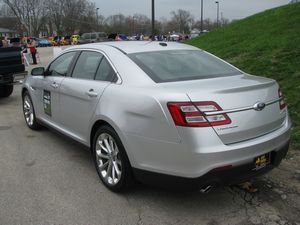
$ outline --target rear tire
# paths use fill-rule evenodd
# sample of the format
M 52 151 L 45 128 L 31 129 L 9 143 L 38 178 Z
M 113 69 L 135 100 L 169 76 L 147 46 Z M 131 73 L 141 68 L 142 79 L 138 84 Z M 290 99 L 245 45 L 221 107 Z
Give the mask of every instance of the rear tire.
M 33 105 L 32 100 L 27 90 L 23 94 L 22 98 L 23 102 L 23 113 L 25 120 L 26 123 L 29 128 L 33 130 L 39 130 L 41 127 L 41 125 L 37 122 L 35 114 L 34 106 Z
M 8 97 L 12 94 L 14 86 L 12 85 L 6 85 L 1 87 L 0 88 L 0 97 Z
M 107 125 L 98 128 L 97 132 L 95 134 L 93 141 L 92 151 L 93 157 L 97 172 L 103 184 L 109 189 L 114 192 L 122 192 L 127 190 L 134 184 L 134 180 L 131 166 L 123 145 L 119 137 L 113 128 Z

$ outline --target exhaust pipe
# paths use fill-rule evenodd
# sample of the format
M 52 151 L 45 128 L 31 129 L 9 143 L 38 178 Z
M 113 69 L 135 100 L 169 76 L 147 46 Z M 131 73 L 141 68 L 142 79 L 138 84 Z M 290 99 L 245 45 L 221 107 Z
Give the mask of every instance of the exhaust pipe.
M 210 192 L 212 190 L 213 186 L 211 185 L 206 185 L 208 186 L 204 186 L 204 187 L 200 189 L 200 191 L 202 194 L 206 194 Z

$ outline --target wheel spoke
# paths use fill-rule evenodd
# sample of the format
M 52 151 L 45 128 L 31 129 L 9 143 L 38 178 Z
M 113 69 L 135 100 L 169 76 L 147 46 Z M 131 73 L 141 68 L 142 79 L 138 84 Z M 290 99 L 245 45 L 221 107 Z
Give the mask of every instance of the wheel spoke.
M 27 111 L 31 110 L 30 109 L 25 103 L 24 105 L 24 109 Z
M 116 157 L 119 153 L 119 151 L 117 146 L 115 146 L 115 155 Z
M 110 136 L 109 141 L 109 145 L 112 153 L 113 151 L 114 153 L 114 143 L 112 138 Z
M 112 171 L 112 165 L 111 161 L 107 161 L 109 162 L 107 169 L 107 172 L 105 177 L 107 178 L 105 179 L 109 179 L 110 175 L 111 177 Z
M 113 182 L 114 184 L 116 177 L 116 173 L 115 168 L 116 167 L 112 166 L 112 176 Z
M 119 169 L 116 161 L 114 161 L 113 164 L 113 166 L 119 178 L 120 174 L 121 176 L 121 171 Z
M 107 153 L 109 153 L 108 149 L 104 146 L 102 141 L 99 141 L 98 143 L 102 150 L 103 150 Z
M 30 105 L 28 101 L 26 99 L 25 104 L 28 109 L 30 108 Z
M 33 121 L 33 115 L 34 114 L 30 113 L 28 123 L 29 121 L 29 125 L 32 125 Z
M 102 153 L 101 154 L 101 150 L 96 150 L 96 152 L 98 156 L 99 157 L 103 159 L 109 159 L 109 156 Z
M 109 144 L 107 139 L 102 140 L 104 141 L 106 147 L 110 154 L 112 152 Z
M 99 166 L 100 169 L 102 170 L 108 166 L 109 162 L 110 161 L 105 162 L 104 164 L 100 165 Z

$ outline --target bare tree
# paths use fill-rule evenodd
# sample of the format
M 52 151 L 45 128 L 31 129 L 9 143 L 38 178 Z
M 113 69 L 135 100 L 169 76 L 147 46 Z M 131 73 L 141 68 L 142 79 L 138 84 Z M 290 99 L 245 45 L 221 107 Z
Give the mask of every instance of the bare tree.
M 151 22 L 150 18 L 145 15 L 141 14 L 136 14 L 134 15 L 135 21 L 135 33 L 146 34 L 151 34 Z M 156 31 L 155 33 L 157 33 Z
M 29 35 L 33 35 L 37 36 L 39 33 L 40 29 L 43 25 L 45 18 L 46 11 L 45 13 L 45 11 L 44 0 L 3 0 L 3 1 L 11 10 L 18 19 L 19 21 L 23 26 Z
M 191 26 L 194 20 L 194 18 L 189 11 L 185 11 L 185 10 L 180 9 L 176 11 L 177 12 L 173 11 L 171 13 L 172 17 L 170 22 L 170 26 L 175 26 L 176 24 L 178 28 L 173 30 L 178 30 L 181 34 L 181 32 L 185 33 L 189 33 L 190 29 Z
M 108 33 L 126 33 L 126 32 L 128 28 L 128 24 L 126 22 L 126 17 L 122 14 L 115 14 L 117 15 L 112 15 L 107 18 L 105 22 L 106 22 L 107 27 L 106 29 Z
M 10 8 L 6 5 L 2 5 L 1 7 L 0 5 L 0 23 L 2 28 L 6 28 L 12 30 L 22 33 L 22 27 L 18 21 L 18 20 L 14 15 Z
M 64 29 L 63 26 L 64 13 L 63 10 L 64 7 L 63 6 L 65 1 L 63 0 L 48 0 L 46 3 L 47 8 L 47 12 L 49 27 L 51 31 L 53 28 L 52 26 L 54 25 L 54 29 L 55 29 L 57 34 L 61 36 Z
M 0 17 L 13 17 L 14 15 L 14 14 L 10 8 L 5 4 L 1 5 L 0 4 Z M 1 0 L 0 3 L 1 4 Z
M 97 16 L 97 9 L 94 3 L 89 0 L 0 0 L 5 3 L 5 7 L 0 8 L 0 14 L 10 13 L 11 17 L 19 21 L 17 29 L 15 27 L 17 26 L 9 26 L 21 32 L 25 30 L 29 35 L 33 35 L 37 36 L 41 30 L 47 29 L 50 34 L 55 33 L 60 36 L 86 32 L 98 31 L 102 30 L 108 33 L 131 34 L 151 34 L 151 21 L 147 16 L 140 14 L 136 14 L 133 16 L 126 16 L 122 14 L 111 15 L 105 19 L 103 16 Z M 195 22 L 193 17 L 190 12 L 180 9 L 179 10 L 171 12 L 171 19 L 161 19 L 160 21 L 156 21 L 156 34 L 172 32 L 189 33 L 191 28 L 199 27 L 199 21 Z M 208 19 L 207 18 L 204 22 L 204 29 L 209 30 L 213 29 L 216 23 Z M 230 21 L 222 17 L 221 22 L 222 25 L 226 24 Z

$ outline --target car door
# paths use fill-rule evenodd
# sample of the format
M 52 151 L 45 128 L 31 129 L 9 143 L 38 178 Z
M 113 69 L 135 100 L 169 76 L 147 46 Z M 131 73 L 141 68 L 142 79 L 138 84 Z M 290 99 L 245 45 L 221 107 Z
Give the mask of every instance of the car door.
M 53 61 L 48 67 L 46 71 L 45 76 L 39 76 L 35 83 L 37 101 L 38 103 L 37 109 L 39 118 L 44 121 L 50 123 L 54 125 L 58 125 L 60 120 L 60 107 L 59 100 L 60 102 L 59 92 L 61 83 L 65 77 L 68 73 L 72 62 L 77 52 L 69 52 L 60 56 Z
M 82 142 L 85 142 L 88 135 L 88 130 L 89 124 L 102 94 L 107 86 L 109 86 L 115 75 L 115 73 L 105 57 L 101 53 L 92 51 L 82 51 L 75 65 L 71 76 L 64 79 L 60 87 L 61 99 L 60 103 L 61 109 L 61 123 L 71 136 Z

